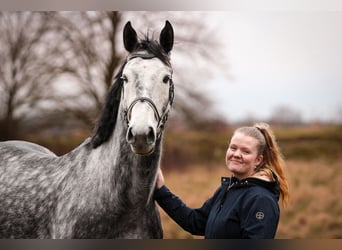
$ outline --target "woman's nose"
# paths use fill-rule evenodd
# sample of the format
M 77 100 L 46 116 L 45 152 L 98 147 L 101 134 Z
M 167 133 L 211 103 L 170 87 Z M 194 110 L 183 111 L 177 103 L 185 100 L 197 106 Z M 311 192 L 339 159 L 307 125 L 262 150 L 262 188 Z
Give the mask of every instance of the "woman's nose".
M 241 152 L 239 150 L 235 150 L 234 152 L 233 150 L 233 157 L 240 158 L 241 156 Z

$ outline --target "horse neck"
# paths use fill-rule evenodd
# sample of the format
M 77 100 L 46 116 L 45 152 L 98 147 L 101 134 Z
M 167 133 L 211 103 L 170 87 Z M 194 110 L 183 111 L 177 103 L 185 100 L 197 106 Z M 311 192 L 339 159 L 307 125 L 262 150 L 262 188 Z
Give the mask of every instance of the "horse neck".
M 123 113 L 119 111 L 119 115 L 115 129 L 111 137 L 107 142 L 92 150 L 89 157 L 90 161 L 89 168 L 90 172 L 97 171 L 97 176 L 101 176 L 101 183 L 107 183 L 106 186 L 111 188 L 111 190 L 107 190 L 112 194 L 123 195 L 132 199 L 137 199 L 148 200 L 155 185 L 157 169 L 160 161 L 161 143 L 161 139 L 158 140 L 154 153 L 148 156 L 140 156 L 135 154 L 131 151 L 130 147 L 126 141 L 127 128 L 125 124 Z

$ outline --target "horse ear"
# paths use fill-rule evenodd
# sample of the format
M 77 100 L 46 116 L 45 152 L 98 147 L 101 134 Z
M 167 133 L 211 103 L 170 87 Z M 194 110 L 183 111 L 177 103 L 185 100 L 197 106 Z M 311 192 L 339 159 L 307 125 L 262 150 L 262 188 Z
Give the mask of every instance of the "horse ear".
M 174 41 L 174 34 L 172 26 L 170 22 L 166 20 L 165 25 L 160 34 L 159 40 L 160 44 L 166 53 L 168 53 L 172 50 Z
M 135 48 L 138 42 L 137 34 L 133 27 L 132 28 L 131 23 L 129 20 L 124 27 L 123 34 L 123 40 L 125 49 L 129 52 L 132 52 Z

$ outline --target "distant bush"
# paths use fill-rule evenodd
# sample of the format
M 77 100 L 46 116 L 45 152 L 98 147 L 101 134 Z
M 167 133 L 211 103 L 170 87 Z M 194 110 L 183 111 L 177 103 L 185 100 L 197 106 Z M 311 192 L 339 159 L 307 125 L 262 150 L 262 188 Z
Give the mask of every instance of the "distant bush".
M 188 165 L 199 164 L 206 165 L 225 164 L 225 155 L 229 140 L 233 132 L 233 129 L 230 130 L 219 130 L 211 131 L 205 130 L 173 131 L 169 131 L 165 134 L 164 147 L 164 151 L 162 163 L 167 168 L 181 168 Z M 333 159 L 338 157 L 342 157 L 342 126 L 308 126 L 304 127 L 276 127 L 274 130 L 277 140 L 285 159 L 290 159 L 313 160 L 319 158 Z
M 342 157 L 341 153 L 342 151 L 342 126 L 321 126 L 313 127 L 307 127 L 280 129 L 276 129 L 276 135 L 280 146 L 284 155 L 288 159 L 292 159 L 313 160 L 319 158 L 332 159 Z
M 229 141 L 233 133 L 233 129 L 205 129 L 187 130 L 169 130 L 165 132 L 163 144 L 162 164 L 167 169 L 183 168 L 187 166 L 196 164 L 205 165 L 225 165 L 225 156 Z M 342 157 L 342 126 L 307 126 L 305 127 L 275 127 L 274 131 L 280 147 L 286 159 L 315 160 L 313 159 L 324 158 L 328 160 Z M 89 136 L 89 132 L 80 132 L 70 135 L 47 135 L 49 134 L 30 136 L 32 137 L 23 138 L 47 147 L 58 155 L 64 154 L 76 147 Z
M 88 134 L 82 132 L 80 133 L 69 135 L 56 135 L 52 136 L 46 135 L 39 136 L 41 135 L 36 135 L 25 138 L 25 140 L 27 140 L 31 142 L 33 142 L 46 147 L 59 156 L 65 154 L 69 152 L 75 148 L 87 138 Z

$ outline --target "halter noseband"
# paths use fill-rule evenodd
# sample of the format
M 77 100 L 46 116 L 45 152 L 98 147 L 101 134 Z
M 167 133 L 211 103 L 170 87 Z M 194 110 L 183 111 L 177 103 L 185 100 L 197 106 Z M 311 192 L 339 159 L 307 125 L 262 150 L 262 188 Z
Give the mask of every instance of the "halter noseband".
M 124 114 L 127 125 L 129 126 L 131 115 L 132 110 L 135 105 L 139 102 L 146 102 L 152 109 L 154 113 L 155 117 L 158 122 L 157 129 L 157 136 L 159 139 L 164 128 L 164 126 L 168 118 L 168 114 L 172 105 L 174 97 L 174 85 L 172 79 L 170 79 L 169 93 L 168 102 L 164 110 L 163 111 L 162 115 L 160 115 L 156 106 L 152 100 L 150 98 L 146 97 L 139 97 L 135 99 L 134 100 L 129 106 L 127 110 L 124 111 Z M 154 55 L 146 53 L 139 52 L 128 56 L 127 61 L 131 60 L 131 59 L 139 57 L 143 59 L 150 59 L 156 57 Z M 169 62 L 167 66 L 170 66 Z M 122 88 L 123 90 L 123 85 Z

